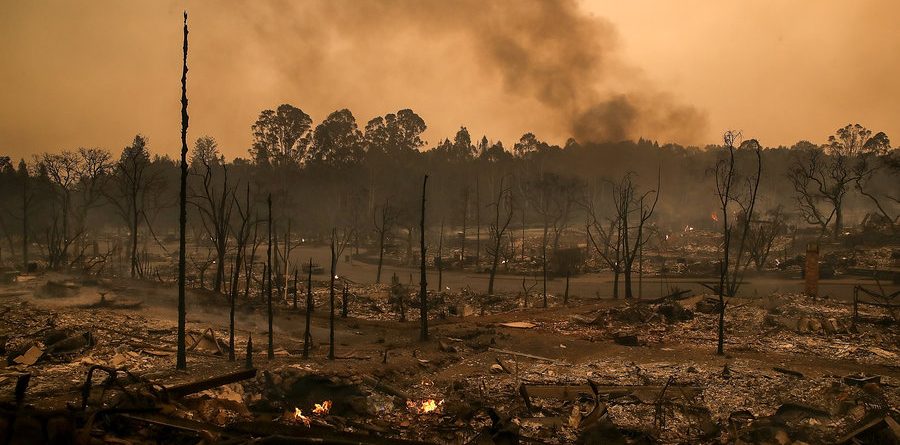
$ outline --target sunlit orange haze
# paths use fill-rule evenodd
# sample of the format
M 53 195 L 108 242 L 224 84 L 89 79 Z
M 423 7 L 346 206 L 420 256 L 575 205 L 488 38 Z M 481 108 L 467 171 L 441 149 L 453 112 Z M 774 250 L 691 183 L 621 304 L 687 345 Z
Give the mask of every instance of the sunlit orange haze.
M 181 10 L 190 13 L 189 90 L 192 138 L 205 134 L 216 137 L 226 157 L 247 156 L 251 126 L 260 110 L 288 102 L 303 109 L 317 122 L 336 109 L 350 108 L 362 127 L 371 117 L 412 107 L 429 125 L 425 137 L 431 146 L 464 124 L 476 138 L 485 135 L 510 144 L 527 130 L 560 145 L 571 135 L 581 140 L 645 137 L 688 144 L 716 143 L 723 129 L 738 128 L 767 145 L 790 145 L 804 138 L 820 143 L 837 128 L 852 121 L 895 135 L 900 133 L 900 25 L 900 3 L 892 0 L 829 1 L 814 0 L 698 1 L 647 0 L 630 2 L 597 0 L 547 2 L 507 1 L 315 1 L 230 2 L 10 1 L 0 3 L 0 154 L 26 158 L 37 152 L 95 146 L 117 151 L 139 132 L 149 135 L 153 152 L 176 155 L 179 145 L 179 83 L 181 72 Z

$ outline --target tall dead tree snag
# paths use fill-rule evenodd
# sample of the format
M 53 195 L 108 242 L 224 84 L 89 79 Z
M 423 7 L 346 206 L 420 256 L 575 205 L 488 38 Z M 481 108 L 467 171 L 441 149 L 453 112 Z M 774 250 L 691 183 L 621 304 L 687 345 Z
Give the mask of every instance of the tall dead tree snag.
M 491 267 L 489 275 L 488 294 L 493 294 L 495 277 L 501 254 L 502 243 L 506 232 L 511 222 L 514 212 L 514 208 L 511 189 L 504 186 L 504 178 L 501 177 L 496 200 L 490 205 L 494 207 L 495 212 L 494 219 L 491 223 L 489 229 L 489 239 L 491 243 L 487 248 L 487 252 L 491 257 Z
M 751 147 L 755 153 L 757 164 L 755 176 L 741 177 L 735 166 L 736 141 L 741 137 L 740 132 L 729 131 L 724 134 L 725 157 L 717 162 L 714 169 L 715 183 L 721 217 L 723 240 L 722 254 L 717 291 L 719 303 L 717 354 L 724 355 L 724 320 L 727 303 L 725 299 L 736 295 L 743 273 L 750 260 L 744 260 L 746 243 L 749 230 L 743 229 L 738 236 L 734 236 L 734 226 L 748 228 L 752 220 L 761 174 L 761 160 L 760 145 L 754 140 L 747 141 L 740 147 Z M 732 221 L 730 211 L 735 204 L 741 209 L 736 221 Z M 746 181 L 746 191 L 739 183 Z M 735 252 L 733 242 L 738 242 Z
M 555 259 L 557 254 L 560 236 L 568 225 L 570 211 L 575 198 L 575 193 L 579 188 L 577 184 L 567 180 L 556 174 L 540 172 L 538 178 L 522 185 L 521 193 L 523 201 L 523 249 L 525 241 L 525 202 L 531 201 L 531 205 L 542 219 L 541 264 L 543 278 L 542 294 L 544 307 L 547 307 L 548 253 L 551 230 L 553 235 L 552 248 Z
M 181 157 L 180 200 L 179 226 L 180 230 L 178 276 L 178 321 L 176 369 L 186 369 L 186 335 L 185 331 L 186 319 L 185 292 L 186 239 L 186 196 L 188 168 L 187 157 L 187 132 L 189 119 L 187 110 L 188 102 L 186 94 L 186 78 L 188 70 L 187 63 L 188 41 L 187 13 L 185 10 L 184 14 L 183 37 L 183 69 L 181 81 L 182 86 L 181 107 L 181 140 L 182 144 Z
M 334 333 L 335 311 L 335 294 L 334 289 L 337 259 L 336 249 L 335 246 L 336 230 L 333 228 L 330 245 L 331 258 L 330 271 L 330 304 L 329 327 L 329 347 L 328 360 L 335 360 L 335 337 Z
M 660 180 L 659 175 L 656 189 L 638 194 L 638 188 L 634 181 L 635 173 L 629 171 L 616 183 L 602 181 L 612 189 L 611 197 L 613 204 L 610 217 L 601 218 L 600 202 L 604 202 L 599 193 L 595 196 L 589 196 L 584 206 L 588 214 L 588 222 L 586 229 L 589 243 L 614 273 L 613 297 L 618 299 L 620 276 L 624 278 L 625 298 L 633 298 L 632 274 L 636 260 L 640 263 L 644 246 L 648 241 L 646 225 L 653 214 L 658 202 Z
M 337 268 L 338 260 L 349 243 L 354 239 L 355 231 L 349 229 L 345 229 L 340 232 L 340 237 L 338 237 L 338 229 L 332 229 L 330 248 L 331 248 L 330 284 L 329 291 L 329 347 L 328 360 L 335 360 L 335 336 L 334 332 L 335 318 L 335 282 L 337 278 Z
M 267 198 L 268 214 L 268 239 L 267 256 L 266 289 L 268 324 L 268 336 L 267 359 L 274 359 L 273 317 L 272 286 L 272 245 L 273 241 L 272 224 L 272 204 L 271 193 L 269 193 Z
M 235 307 L 238 290 L 238 284 L 240 276 L 244 252 L 246 244 L 249 238 L 250 212 L 250 188 L 248 183 L 246 188 L 245 205 L 241 206 L 236 197 L 233 198 L 240 217 L 240 226 L 234 233 L 236 240 L 236 249 L 234 263 L 232 270 L 233 274 L 230 288 L 229 343 L 229 361 L 235 361 Z
M 635 198 L 636 188 L 632 181 L 630 176 L 626 175 L 619 192 L 622 197 L 621 203 L 625 206 L 620 211 L 623 221 L 622 244 L 624 248 L 624 260 L 625 294 L 626 298 L 633 298 L 632 275 L 635 260 L 642 255 L 644 246 L 650 238 L 645 233 L 645 225 L 652 216 L 659 199 L 659 192 L 660 180 L 659 176 L 656 190 L 650 190 L 641 194 L 639 198 Z M 634 215 L 633 225 L 629 225 L 630 215 L 633 211 Z
M 427 293 L 426 264 L 425 227 L 426 194 L 428 175 L 424 175 L 422 188 L 421 207 L 420 230 L 420 325 L 420 341 L 428 341 L 428 316 Z
M 191 194 L 189 202 L 197 209 L 203 229 L 213 245 L 216 255 L 215 274 L 213 290 L 218 293 L 223 291 L 226 279 L 225 272 L 226 255 L 228 250 L 229 232 L 236 188 L 229 185 L 229 175 L 228 168 L 223 158 L 218 153 L 215 140 L 210 137 L 201 137 L 196 142 L 194 155 L 191 161 L 191 166 L 194 176 L 199 178 L 199 185 L 196 184 L 190 188 Z
M 603 260 L 614 274 L 613 287 L 613 298 L 619 298 L 619 280 L 621 275 L 623 262 L 622 257 L 622 220 L 618 212 L 614 212 L 613 216 L 603 219 L 600 215 L 599 205 L 596 201 L 599 196 L 590 196 L 585 204 L 588 215 L 588 221 L 586 228 L 589 244 Z
M 386 199 L 384 204 L 380 209 L 376 208 L 373 213 L 373 224 L 378 237 L 379 249 L 379 255 L 377 272 L 376 277 L 376 283 L 380 284 L 384 255 L 385 243 L 387 235 L 391 233 L 398 217 L 396 209 L 390 205 L 389 201 Z

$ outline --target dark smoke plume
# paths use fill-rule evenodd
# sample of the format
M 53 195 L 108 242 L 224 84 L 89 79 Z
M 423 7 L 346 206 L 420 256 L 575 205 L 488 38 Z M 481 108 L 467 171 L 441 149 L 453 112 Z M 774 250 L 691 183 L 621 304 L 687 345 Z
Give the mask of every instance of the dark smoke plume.
M 581 141 L 615 141 L 642 136 L 662 139 L 695 141 L 702 135 L 706 120 L 704 114 L 690 106 L 677 103 L 642 80 L 639 71 L 622 63 L 617 54 L 617 37 L 613 25 L 606 20 L 585 14 L 574 0 L 483 0 L 429 1 L 412 0 L 364 1 L 339 0 L 278 3 L 263 11 L 246 11 L 261 41 L 293 42 L 295 50 L 270 55 L 286 70 L 285 75 L 299 79 L 316 69 L 317 59 L 334 57 L 327 52 L 336 48 L 349 48 L 377 55 L 379 64 L 403 60 L 427 60 L 436 66 L 417 68 L 424 77 L 462 70 L 479 72 L 487 78 L 499 76 L 506 94 L 536 100 L 548 110 L 547 117 L 557 123 L 560 134 L 569 134 Z M 432 54 L 411 55 L 406 53 L 431 44 L 446 51 L 435 61 Z M 347 69 L 366 69 L 366 61 L 347 60 Z M 413 71 L 408 82 L 414 85 L 417 80 Z

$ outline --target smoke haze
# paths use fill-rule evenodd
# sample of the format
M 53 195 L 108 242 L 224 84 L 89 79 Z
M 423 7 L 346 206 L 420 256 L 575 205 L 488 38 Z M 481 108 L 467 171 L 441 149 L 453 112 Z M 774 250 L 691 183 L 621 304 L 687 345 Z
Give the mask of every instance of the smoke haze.
M 740 27 L 731 40 L 701 26 L 679 27 L 676 8 L 664 5 L 638 14 L 633 6 L 617 6 L 600 0 L 526 1 L 315 1 L 213 2 L 206 1 L 129 3 L 102 1 L 80 4 L 65 2 L 9 2 L 0 7 L 0 24 L 5 38 L 0 40 L 0 80 L 5 90 L 0 106 L 0 151 L 18 157 L 41 151 L 97 145 L 116 151 L 139 132 L 149 135 L 153 152 L 175 154 L 178 149 L 181 9 L 190 13 L 191 39 L 189 85 L 192 139 L 205 133 L 216 137 L 227 157 L 247 156 L 251 126 L 260 110 L 286 103 L 297 105 L 319 122 L 332 111 L 349 107 L 362 127 L 369 118 L 409 107 L 419 113 L 430 127 L 425 136 L 431 146 L 465 124 L 476 138 L 484 134 L 509 146 L 526 131 L 560 145 L 570 136 L 580 141 L 603 141 L 642 137 L 688 144 L 715 143 L 722 128 L 740 128 L 769 144 L 821 139 L 861 113 L 890 115 L 884 107 L 896 109 L 896 84 L 883 100 L 869 100 L 866 107 L 844 97 L 803 96 L 813 109 L 797 127 L 785 128 L 785 119 L 768 119 L 770 112 L 790 109 L 791 104 L 745 105 L 759 94 L 789 95 L 744 65 L 722 76 L 715 61 L 730 40 L 749 48 L 757 37 Z M 729 94 L 705 93 L 722 83 L 739 81 L 749 84 L 726 103 Z M 766 65 L 767 51 L 751 52 L 766 73 L 779 74 Z M 738 12 L 724 11 L 721 27 L 742 21 Z M 804 24 L 778 21 L 776 29 L 808 29 Z M 760 28 L 773 18 L 752 7 Z M 879 59 L 885 69 L 895 64 L 897 52 Z M 869 127 L 894 133 L 881 122 L 861 121 Z M 848 23 L 871 16 L 844 14 Z M 873 41 L 887 30 L 875 23 Z M 694 21 L 709 16 L 708 12 L 688 14 Z M 809 73 L 808 84 L 828 75 Z M 644 22 L 653 24 L 657 32 L 640 27 Z M 678 60 L 666 58 L 669 53 L 685 55 Z M 669 34 L 674 28 L 687 37 Z M 824 11 L 842 10 L 826 5 Z

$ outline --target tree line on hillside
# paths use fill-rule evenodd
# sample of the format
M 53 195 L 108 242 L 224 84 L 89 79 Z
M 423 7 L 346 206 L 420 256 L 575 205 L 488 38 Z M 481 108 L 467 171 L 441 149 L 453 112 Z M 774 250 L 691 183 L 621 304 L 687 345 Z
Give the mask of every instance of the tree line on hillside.
M 656 234 L 689 226 L 714 228 L 722 207 L 710 178 L 717 163 L 731 155 L 738 171 L 751 171 L 756 162 L 755 140 L 736 141 L 732 153 L 727 144 L 693 148 L 642 140 L 611 143 L 580 143 L 570 138 L 563 147 L 547 143 L 528 132 L 510 147 L 484 137 L 475 140 L 464 126 L 454 135 L 428 147 L 422 137 L 427 123 L 409 108 L 374 118 L 360 128 L 349 109 L 335 111 L 317 125 L 299 108 L 286 104 L 262 112 L 251 128 L 252 142 L 247 159 L 226 160 L 213 136 L 196 137 L 189 154 L 188 229 L 193 248 L 188 261 L 203 274 L 213 265 L 211 289 L 222 293 L 228 283 L 226 264 L 250 277 L 263 240 L 266 200 L 271 194 L 276 256 L 287 258 L 299 239 L 327 239 L 333 229 L 339 232 L 355 255 L 363 246 L 375 249 L 381 268 L 385 245 L 403 245 L 411 263 L 416 254 L 422 176 L 429 175 L 427 242 L 444 241 L 438 227 L 456 234 L 459 259 L 496 271 L 495 263 L 525 255 L 524 228 L 539 229 L 541 269 L 545 275 L 565 234 L 579 233 L 591 252 L 603 258 L 614 272 L 625 274 L 626 294 L 636 250 Z M 150 139 L 139 134 L 115 156 L 103 148 L 81 148 L 43 153 L 17 163 L 0 156 L 0 230 L 4 239 L 3 260 L 24 265 L 38 259 L 52 269 L 75 267 L 100 274 L 113 250 L 125 252 L 131 277 L 151 274 L 150 251 L 170 252 L 166 242 L 177 231 L 179 166 L 175 160 L 152 152 Z M 821 145 L 802 140 L 793 146 L 760 149 L 762 172 L 755 209 L 745 217 L 752 241 L 789 224 L 817 230 L 822 236 L 839 237 L 848 221 L 876 218 L 894 226 L 900 206 L 896 185 L 900 158 L 887 137 L 856 124 L 840 128 Z M 284 267 L 272 272 L 284 278 L 291 272 Z M 243 260 L 234 265 L 237 250 Z

